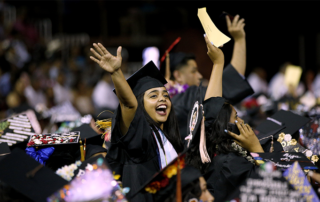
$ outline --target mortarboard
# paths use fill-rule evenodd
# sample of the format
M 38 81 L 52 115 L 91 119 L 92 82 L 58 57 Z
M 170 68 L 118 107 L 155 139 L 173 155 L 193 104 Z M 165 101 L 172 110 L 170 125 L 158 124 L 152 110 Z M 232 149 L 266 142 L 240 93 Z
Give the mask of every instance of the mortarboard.
M 9 152 L 11 152 L 9 147 L 7 143 L 3 142 L 4 143 L 0 143 L 0 160 L 1 160 L 7 155 L 11 153 Z
M 11 154 L 7 155 L 4 159 L 0 161 L 0 180 L 5 183 L 18 192 L 24 195 L 33 201 L 38 202 L 46 201 L 46 198 L 52 194 L 58 189 L 69 183 L 63 179 L 59 176 L 55 174 L 52 170 L 40 164 L 30 157 L 23 151 L 19 149 L 14 149 Z
M 274 139 L 278 138 L 280 133 L 290 134 L 294 139 L 298 140 L 299 136 L 296 132 L 302 127 L 310 121 L 310 119 L 309 118 L 300 116 L 289 111 L 280 110 L 256 127 L 256 133 L 259 140 L 264 149 L 264 150 L 268 150 L 269 145 L 269 141 L 271 138 L 271 134 Z M 276 141 L 274 141 L 275 145 L 274 146 L 274 151 L 283 151 L 281 144 Z
M 103 143 L 103 139 L 101 138 L 102 134 L 98 134 L 91 126 L 90 124 L 82 124 L 81 126 L 77 127 L 70 131 L 80 131 L 80 136 L 82 140 L 88 139 L 86 143 L 89 144 L 100 145 L 100 147 Z
M 175 69 L 176 71 L 177 66 L 180 64 L 181 64 L 182 61 L 187 58 L 195 59 L 195 56 L 193 54 L 181 52 L 175 52 L 177 53 L 172 53 L 169 55 L 170 59 L 170 68 L 171 74 Z
M 199 170 L 191 166 L 185 164 L 185 153 L 182 153 L 175 159 L 171 162 L 164 168 L 156 174 L 139 189 L 139 192 L 147 192 L 152 194 L 155 201 L 164 201 L 176 192 L 177 177 L 178 169 L 177 171 L 178 163 L 179 158 L 179 164 L 181 172 L 181 189 L 183 193 L 183 189 L 187 187 L 187 185 L 193 182 L 201 177 L 202 175 Z
M 135 96 L 137 96 L 152 88 L 160 87 L 164 87 L 164 86 L 167 82 L 156 66 L 151 60 L 149 63 L 148 63 L 137 71 L 127 79 L 127 81 L 133 92 Z M 114 88 L 114 93 L 116 93 Z
M 299 152 L 273 152 L 271 153 L 253 153 L 254 159 L 259 163 L 263 163 L 263 161 L 276 163 L 275 164 L 275 166 L 282 169 L 286 169 L 290 167 L 293 163 L 297 161 L 304 170 L 316 170 L 318 169 L 303 153 Z
M 30 137 L 36 133 L 40 133 L 41 132 L 41 128 L 39 123 L 34 112 L 35 111 L 29 110 L 20 114 L 14 115 L 8 118 L 1 121 L 0 124 L 0 143 L 5 142 L 11 147 L 13 148 L 18 147 L 25 148 L 26 143 Z

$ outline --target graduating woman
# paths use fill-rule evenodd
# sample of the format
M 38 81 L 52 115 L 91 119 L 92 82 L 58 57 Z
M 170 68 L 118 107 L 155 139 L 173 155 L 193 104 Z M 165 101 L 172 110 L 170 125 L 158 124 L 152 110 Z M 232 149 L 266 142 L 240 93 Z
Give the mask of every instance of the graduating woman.
M 153 176 L 157 172 L 177 157 L 177 154 L 183 151 L 183 146 L 169 95 L 164 85 L 166 81 L 153 62 L 150 62 L 143 67 L 126 80 L 120 68 L 121 64 L 121 46 L 117 50 L 117 56 L 111 55 L 102 44 L 93 44 L 94 48 L 90 48 L 95 57 L 89 57 L 94 61 L 100 65 L 100 67 L 110 73 L 115 87 L 115 92 L 119 100 L 119 105 L 113 123 L 111 141 L 111 146 L 108 151 L 106 158 L 109 164 L 115 173 L 121 175 L 121 180 L 124 187 L 130 187 L 130 191 L 127 196 L 130 201 L 152 201 L 152 196 L 149 194 L 137 194 L 131 198 L 138 190 L 140 186 Z
M 188 155 L 187 162 L 199 169 L 204 173 L 209 170 L 211 170 L 210 174 L 205 175 L 208 188 L 215 198 L 216 201 L 224 201 L 240 184 L 244 180 L 255 170 L 255 162 L 248 152 L 264 152 L 260 144 L 258 139 L 248 124 L 244 124 L 243 120 L 239 118 L 233 106 L 222 97 L 222 77 L 224 61 L 224 56 L 221 50 L 212 45 L 205 35 L 205 39 L 208 50 L 208 55 L 214 64 L 209 83 L 205 96 L 203 107 L 205 122 L 205 142 L 201 144 L 200 138 L 194 138 L 193 143 L 196 142 L 195 147 L 190 148 Z

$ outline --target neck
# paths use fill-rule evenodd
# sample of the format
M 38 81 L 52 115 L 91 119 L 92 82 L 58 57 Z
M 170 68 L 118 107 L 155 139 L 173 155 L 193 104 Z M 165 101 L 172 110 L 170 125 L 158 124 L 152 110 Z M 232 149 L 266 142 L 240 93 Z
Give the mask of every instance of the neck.
M 160 127 L 161 130 L 163 130 L 163 124 L 161 124 Z

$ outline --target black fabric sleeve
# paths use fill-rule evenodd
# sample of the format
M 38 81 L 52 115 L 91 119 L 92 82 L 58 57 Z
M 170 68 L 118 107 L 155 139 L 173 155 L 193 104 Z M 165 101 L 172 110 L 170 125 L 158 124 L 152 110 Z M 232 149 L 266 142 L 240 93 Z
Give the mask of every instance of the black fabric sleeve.
M 109 149 L 109 157 L 115 159 L 120 158 L 116 155 L 123 155 L 125 152 L 129 158 L 136 163 L 139 163 L 143 161 L 148 160 L 148 155 L 150 154 L 150 150 L 154 150 L 156 148 L 152 148 L 153 144 L 151 144 L 151 141 L 154 141 L 152 131 L 149 124 L 146 119 L 144 115 L 143 111 L 140 106 L 137 109 L 134 117 L 132 121 L 126 134 L 122 134 L 120 127 L 121 113 L 121 109 L 119 106 L 117 112 L 115 119 L 114 118 L 115 123 L 111 135 L 111 144 L 113 149 L 112 153 Z
M 254 92 L 247 80 L 247 79 L 240 75 L 234 67 L 230 64 L 228 64 L 225 68 L 223 72 L 222 87 L 223 85 L 223 97 L 227 99 L 232 105 L 234 105 L 240 102 L 245 98 L 253 94 Z

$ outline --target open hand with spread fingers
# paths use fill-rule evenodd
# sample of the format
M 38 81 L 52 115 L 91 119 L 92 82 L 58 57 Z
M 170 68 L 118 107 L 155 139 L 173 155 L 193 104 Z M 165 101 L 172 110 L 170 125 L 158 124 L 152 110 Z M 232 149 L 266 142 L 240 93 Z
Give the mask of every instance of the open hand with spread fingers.
M 243 17 L 241 20 L 239 15 L 236 15 L 232 21 L 232 23 L 228 15 L 226 15 L 226 18 L 228 30 L 230 34 L 233 38 L 236 41 L 240 39 L 241 39 L 245 38 L 245 34 L 244 27 L 245 25 Z
M 234 141 L 241 146 L 250 152 L 256 152 L 263 153 L 264 151 L 257 137 L 250 126 L 248 124 L 244 124 L 244 122 L 239 118 L 237 118 L 241 120 L 242 121 L 238 121 L 236 120 L 235 122 L 240 132 L 240 135 L 238 135 L 230 131 L 227 131 L 227 133 L 235 139 Z
M 117 52 L 117 56 L 114 56 L 108 52 L 106 48 L 100 43 L 96 44 L 95 42 L 93 45 L 95 47 L 90 49 L 90 51 L 94 54 L 94 58 L 93 56 L 90 56 L 90 59 L 99 64 L 99 66 L 108 72 L 112 74 L 121 68 L 122 58 L 121 54 L 122 46 L 118 47 Z

